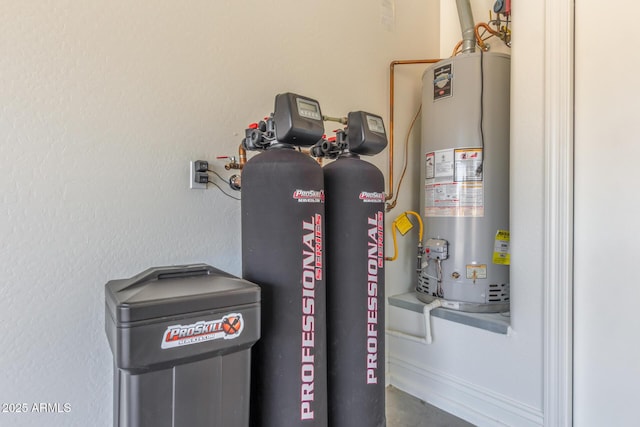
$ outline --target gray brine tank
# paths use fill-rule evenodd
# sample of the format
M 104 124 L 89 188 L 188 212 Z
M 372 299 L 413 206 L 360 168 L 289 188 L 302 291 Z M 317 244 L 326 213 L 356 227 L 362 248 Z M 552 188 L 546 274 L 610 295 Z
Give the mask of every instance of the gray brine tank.
M 258 286 L 204 264 L 194 264 L 183 266 L 155 267 L 128 279 L 110 281 L 105 285 L 106 322 L 105 326 L 114 361 L 114 427 L 249 427 L 250 348 L 260 335 L 260 290 Z
M 383 175 L 377 167 L 361 159 L 357 153 L 371 155 L 379 153 L 387 144 L 382 118 L 368 113 L 356 112 L 349 114 L 346 134 L 338 133 L 337 138 L 346 140 L 349 150 L 324 167 L 326 200 L 327 310 L 329 425 L 333 427 L 385 427 L 385 341 L 384 220 L 385 200 Z

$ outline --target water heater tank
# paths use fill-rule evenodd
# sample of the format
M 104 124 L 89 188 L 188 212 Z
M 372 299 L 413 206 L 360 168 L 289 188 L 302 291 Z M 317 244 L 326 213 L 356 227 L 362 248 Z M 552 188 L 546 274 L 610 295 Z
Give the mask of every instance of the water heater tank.
M 444 307 L 473 312 L 501 312 L 509 310 L 509 137 L 510 57 L 506 54 L 479 52 L 459 55 L 437 63 L 427 69 L 423 75 L 421 169 L 421 205 L 425 223 L 425 253 L 428 263 L 420 272 L 417 294 L 422 301 L 429 302 L 438 297 L 443 299 Z

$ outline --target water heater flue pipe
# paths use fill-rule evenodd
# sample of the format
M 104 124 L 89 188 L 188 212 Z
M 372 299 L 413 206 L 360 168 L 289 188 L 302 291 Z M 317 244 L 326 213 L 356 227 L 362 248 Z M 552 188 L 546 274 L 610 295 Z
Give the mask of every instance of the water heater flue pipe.
M 472 11 L 470 3 L 470 0 L 456 0 L 456 3 L 459 17 L 463 40 L 462 45 L 462 53 L 471 53 L 475 52 L 476 39 L 475 30 L 475 25 Z

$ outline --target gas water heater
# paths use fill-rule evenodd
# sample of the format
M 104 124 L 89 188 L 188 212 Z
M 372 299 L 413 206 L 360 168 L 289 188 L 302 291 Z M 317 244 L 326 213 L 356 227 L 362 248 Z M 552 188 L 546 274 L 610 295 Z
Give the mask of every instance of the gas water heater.
M 417 295 L 422 301 L 429 302 L 442 297 L 444 307 L 469 312 L 503 312 L 509 310 L 509 162 L 510 56 L 505 54 L 481 52 L 462 54 L 439 62 L 428 68 L 423 75 L 421 167 L 421 202 L 422 214 L 425 219 L 425 261 L 418 278 Z

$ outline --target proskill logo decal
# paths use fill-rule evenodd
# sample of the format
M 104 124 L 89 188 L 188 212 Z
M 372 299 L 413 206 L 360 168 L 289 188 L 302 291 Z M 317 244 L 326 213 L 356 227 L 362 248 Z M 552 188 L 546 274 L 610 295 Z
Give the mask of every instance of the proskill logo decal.
M 293 199 L 294 199 L 301 203 L 324 203 L 325 196 L 323 190 L 306 190 L 296 189 L 293 194 Z
M 243 316 L 239 312 L 226 315 L 220 319 L 209 321 L 199 321 L 193 324 L 187 325 L 177 325 L 169 326 L 165 332 L 162 339 L 161 348 L 166 349 L 184 346 L 219 339 L 233 339 L 238 337 L 242 333 L 244 326 Z
M 359 199 L 366 203 L 384 203 L 386 198 L 384 193 L 374 192 L 366 192 L 362 191 L 359 196 Z

